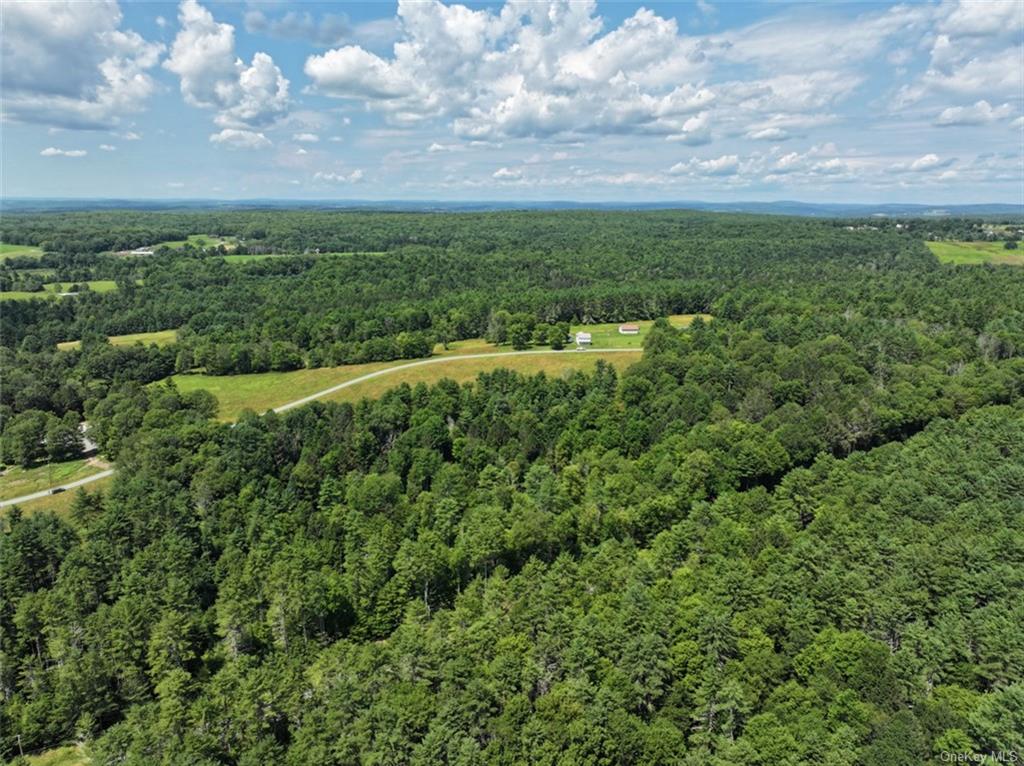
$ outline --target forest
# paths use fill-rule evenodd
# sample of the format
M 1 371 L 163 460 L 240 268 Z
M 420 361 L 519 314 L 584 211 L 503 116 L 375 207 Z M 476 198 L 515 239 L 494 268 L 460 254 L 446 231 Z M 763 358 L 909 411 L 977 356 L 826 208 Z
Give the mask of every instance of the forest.
M 0 241 L 42 246 L 44 256 L 0 264 L 9 284 L 26 268 L 50 269 L 61 280 L 114 279 L 116 291 L 4 303 L 0 320 L 2 460 L 25 464 L 76 449 L 79 420 L 118 470 L 108 491 L 76 494 L 69 515 L 8 511 L 0 538 L 0 757 L 80 742 L 94 764 L 541 765 L 921 764 L 1024 752 L 1024 268 L 941 265 L 923 244 L 928 235 L 960 237 L 976 228 L 972 221 L 852 222 L 665 211 L 430 214 L 312 211 L 5 215 Z M 593 373 L 526 376 L 499 369 L 466 384 L 398 385 L 376 400 L 307 406 L 219 423 L 216 398 L 202 390 L 183 394 L 165 379 L 175 372 L 237 373 L 424 356 L 438 343 L 478 337 L 530 346 L 562 323 L 654 319 L 676 313 L 710 313 L 682 330 L 659 318 L 644 338 L 642 359 L 621 373 L 600 362 Z M 274 256 L 230 263 L 221 248 L 157 247 L 153 257 L 115 253 L 199 234 L 238 237 L 239 248 Z M 114 347 L 105 336 L 174 328 L 176 344 Z

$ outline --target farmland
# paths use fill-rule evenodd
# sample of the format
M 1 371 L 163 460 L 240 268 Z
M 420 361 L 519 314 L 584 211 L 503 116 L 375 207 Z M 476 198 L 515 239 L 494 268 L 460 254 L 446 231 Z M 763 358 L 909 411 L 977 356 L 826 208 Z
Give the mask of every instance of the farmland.
M 182 240 L 173 240 L 156 243 L 153 247 L 167 247 L 173 249 L 182 249 L 187 245 L 199 249 L 203 249 L 222 246 L 228 249 L 234 248 L 237 244 L 237 239 L 232 236 L 222 237 L 214 235 L 197 234 L 193 234 Z
M 154 344 L 158 346 L 164 346 L 172 344 L 176 341 L 177 330 L 164 330 L 162 331 L 146 332 L 109 336 L 108 341 L 115 346 L 130 346 L 140 342 L 145 345 Z M 61 351 L 68 351 L 80 348 L 82 342 L 77 340 L 58 342 L 57 349 Z
M 592 333 L 592 352 L 580 355 L 568 351 L 557 355 L 514 355 L 507 358 L 453 359 L 448 362 L 419 366 L 406 361 L 382 362 L 280 372 L 219 376 L 196 374 L 174 375 L 173 380 L 182 392 L 204 389 L 216 396 L 220 404 L 219 417 L 223 420 L 235 420 L 244 409 L 262 412 L 329 387 L 384 369 L 409 367 L 390 375 L 381 376 L 337 392 L 326 399 L 352 401 L 365 397 L 376 398 L 389 388 L 402 384 L 433 383 L 445 378 L 463 382 L 474 379 L 477 374 L 504 367 L 526 374 L 560 374 L 569 370 L 592 370 L 601 349 L 636 349 L 639 354 L 609 354 L 607 359 L 620 369 L 638 358 L 644 337 L 653 320 L 635 322 L 641 328 L 639 335 L 620 335 L 617 323 L 572 326 L 572 332 L 585 331 Z M 474 354 L 501 354 L 514 352 L 510 345 L 496 346 L 480 338 L 451 342 L 446 350 L 440 344 L 433 350 L 436 356 L 460 356 Z M 698 315 L 674 315 L 668 319 L 671 325 L 678 328 L 688 327 Z
M 62 293 L 67 293 L 73 284 L 88 285 L 89 291 L 97 293 L 111 292 L 117 289 L 116 281 L 112 280 L 89 280 L 75 283 L 71 282 L 47 283 L 42 291 L 29 292 L 23 291 L 16 291 L 0 292 L 0 300 L 16 300 L 49 299 L 60 297 Z
M 982 264 L 986 263 L 1010 265 L 1024 265 L 1024 250 L 1006 250 L 1003 242 L 962 242 L 940 241 L 934 242 L 930 241 L 926 243 L 930 251 L 943 263 L 958 264 Z
M 0 262 L 9 258 L 20 257 L 33 257 L 43 255 L 42 249 L 34 246 L 0 243 Z
M 341 383 L 378 371 L 409 366 L 409 370 L 401 370 L 366 381 L 330 395 L 325 399 L 353 401 L 365 397 L 374 399 L 387 390 L 401 384 L 434 383 L 446 377 L 460 383 L 474 379 L 479 373 L 505 368 L 525 374 L 561 374 L 569 370 L 591 370 L 602 355 L 594 351 L 583 354 L 566 351 L 561 353 L 505 356 L 479 359 L 454 359 L 422 366 L 410 361 L 382 362 L 326 368 L 305 369 L 288 372 L 272 372 L 243 375 L 214 376 L 191 374 L 173 376 L 172 380 L 182 393 L 206 389 L 219 401 L 218 417 L 223 421 L 234 421 L 246 409 L 260 413 Z M 608 354 L 608 361 L 621 368 L 640 357 L 639 348 L 636 355 L 625 353 Z M 448 355 L 456 353 L 501 353 L 493 347 L 475 345 L 449 350 Z

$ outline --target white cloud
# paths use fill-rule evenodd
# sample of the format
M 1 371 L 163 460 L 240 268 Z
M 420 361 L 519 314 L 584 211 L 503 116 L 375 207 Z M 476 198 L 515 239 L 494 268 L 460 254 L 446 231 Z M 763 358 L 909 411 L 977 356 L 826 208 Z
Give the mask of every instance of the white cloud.
M 184 188 L 185 184 L 182 182 L 166 182 L 166 186 L 171 189 L 179 189 Z
M 98 148 L 103 151 L 110 152 L 116 151 L 116 146 L 108 144 L 100 144 Z
M 937 170 L 947 168 L 955 162 L 956 158 L 949 158 L 943 159 L 934 153 L 928 153 L 914 160 L 895 163 L 888 168 L 888 173 L 926 173 Z
M 298 155 L 307 155 L 308 151 L 305 149 L 300 147 L 296 150 L 295 154 Z
M 936 119 L 936 125 L 947 126 L 982 125 L 1012 116 L 1014 110 L 1008 102 L 993 108 L 988 101 L 981 100 L 970 106 L 949 107 L 943 110 Z
M 351 35 L 352 28 L 346 15 L 328 13 L 317 19 L 308 12 L 290 11 L 277 18 L 268 18 L 261 10 L 249 10 L 244 17 L 246 30 L 250 33 L 261 33 L 284 39 L 307 41 L 316 45 L 327 46 L 336 45 Z
M 125 140 L 132 141 L 141 140 L 142 136 L 136 132 L 130 131 L 126 131 L 126 132 L 118 134 L 121 138 Z
M 356 183 L 362 180 L 364 173 L 361 169 L 356 169 L 346 174 L 342 172 L 327 172 L 319 171 L 315 173 L 313 177 L 314 181 L 321 181 L 333 183 Z
M 170 56 L 162 66 L 179 76 L 181 92 L 186 102 L 197 107 L 217 110 L 214 122 L 220 127 L 247 130 L 269 127 L 285 116 L 289 106 L 289 83 L 268 53 L 256 52 L 248 66 L 234 53 L 234 28 L 229 24 L 216 22 L 211 13 L 194 0 L 184 0 L 179 7 L 180 30 L 173 43 Z
M 209 138 L 210 142 L 230 148 L 247 149 L 259 149 L 271 146 L 271 142 L 263 133 L 259 132 L 229 128 L 225 128 L 218 133 L 212 134 Z
M 157 86 L 147 71 L 156 65 L 164 46 L 147 41 L 133 31 L 121 29 L 122 14 L 115 0 L 99 0 L 89 3 L 61 0 L 43 3 L 30 0 L 9 0 L 3 4 L 3 33 L 0 37 L 0 63 L 4 90 L 2 108 L 5 119 L 73 129 L 107 129 L 119 123 L 123 115 L 141 110 Z
M 299 133 L 293 134 L 293 140 L 305 143 L 317 143 L 319 140 L 319 136 L 312 133 L 304 132 L 306 133 Z
M 47 157 L 55 157 L 59 156 L 76 158 L 77 157 L 82 157 L 87 155 L 87 151 L 75 149 L 71 150 L 65 150 L 53 147 L 49 147 L 44 149 L 40 152 L 40 156 Z
M 502 167 L 493 173 L 492 177 L 497 180 L 502 181 L 520 180 L 523 175 L 521 170 L 508 168 L 509 167 Z
M 404 37 L 394 47 L 394 56 L 385 58 L 352 44 L 309 57 L 304 67 L 318 93 L 367 102 L 395 124 L 409 125 L 433 117 L 451 117 L 456 134 L 477 140 L 599 132 L 675 134 L 695 144 L 706 140 L 706 130 L 687 136 L 681 124 L 714 101 L 713 90 L 687 80 L 705 70 L 704 57 L 697 40 L 679 35 L 676 22 L 642 9 L 603 36 L 593 1 L 553 2 L 548 5 L 509 2 L 499 11 L 471 10 L 463 6 L 400 0 L 398 11 Z
M 427 149 L 427 153 L 437 153 L 450 151 L 453 147 L 448 145 L 444 145 L 437 142 L 433 142 Z
M 748 139 L 755 140 L 783 141 L 790 137 L 789 132 L 777 127 L 765 127 L 767 128 L 751 129 L 746 135 Z
M 669 169 L 670 175 L 695 175 L 718 176 L 727 176 L 736 174 L 740 168 L 740 161 L 738 155 L 723 155 L 717 158 L 702 160 L 694 158 L 686 162 L 678 162 Z

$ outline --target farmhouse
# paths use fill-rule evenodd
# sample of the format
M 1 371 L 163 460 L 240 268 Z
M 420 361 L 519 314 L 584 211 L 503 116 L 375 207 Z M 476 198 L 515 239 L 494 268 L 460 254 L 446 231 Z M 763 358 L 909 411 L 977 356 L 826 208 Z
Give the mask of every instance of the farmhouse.
M 592 337 L 591 333 L 581 331 L 576 333 L 575 339 L 578 346 L 587 345 L 592 344 Z
M 620 325 L 618 329 L 619 334 L 626 335 L 636 335 L 640 333 L 640 328 L 638 325 L 630 323 L 626 323 Z
M 129 254 L 135 256 L 150 256 L 154 255 L 154 251 L 152 248 L 140 247 L 130 251 Z

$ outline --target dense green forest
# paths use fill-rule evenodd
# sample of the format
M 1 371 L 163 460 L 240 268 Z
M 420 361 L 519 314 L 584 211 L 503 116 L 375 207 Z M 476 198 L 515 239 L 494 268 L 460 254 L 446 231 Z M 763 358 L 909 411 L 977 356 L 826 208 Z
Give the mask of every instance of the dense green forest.
M 44 245 L 45 268 L 119 281 L 117 292 L 3 304 L 0 402 L 5 448 L 48 449 L 47 428 L 70 436 L 81 416 L 118 471 L 109 492 L 77 495 L 69 517 L 10 512 L 0 539 L 0 756 L 84 741 L 95 764 L 373 764 L 544 765 L 923 764 L 951 755 L 1024 751 L 1024 269 L 940 265 L 922 244 L 926 228 L 959 232 L 971 222 L 863 223 L 684 213 L 513 213 L 445 215 L 305 212 L 14 215 L 0 225 L 2 241 Z M 256 369 L 331 364 L 376 344 L 399 356 L 428 353 L 434 342 L 507 333 L 506 321 L 529 324 L 650 318 L 683 311 L 714 315 L 680 331 L 661 321 L 645 336 L 643 359 L 619 376 L 610 366 L 558 378 L 491 372 L 470 385 L 398 386 L 377 401 L 305 407 L 219 425 L 214 398 L 157 382 L 179 368 Z M 215 248 L 127 258 L 102 253 L 196 234 L 232 235 L 293 256 L 229 264 Z M 111 347 L 103 335 L 182 327 L 173 347 Z M 80 337 L 82 350 L 57 352 L 56 342 Z

